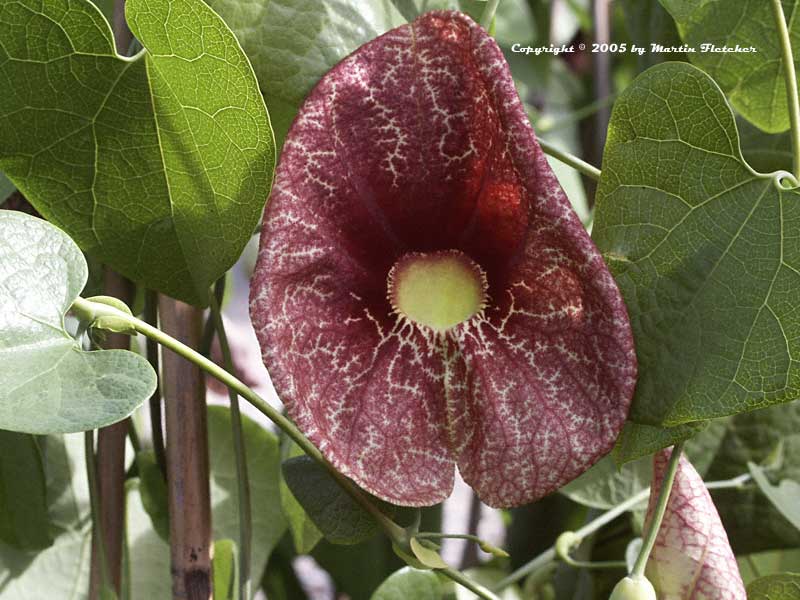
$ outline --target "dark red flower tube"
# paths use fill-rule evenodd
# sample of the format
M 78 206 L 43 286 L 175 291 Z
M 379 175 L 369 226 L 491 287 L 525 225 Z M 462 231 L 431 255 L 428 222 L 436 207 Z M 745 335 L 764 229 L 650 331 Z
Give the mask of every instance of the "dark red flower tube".
M 627 314 L 616 285 L 565 196 L 534 137 L 500 49 L 489 35 L 464 14 L 433 11 L 364 45 L 324 76 L 305 102 L 287 137 L 263 226 L 260 253 L 251 288 L 251 314 L 266 365 L 290 416 L 338 469 L 374 495 L 400 505 L 430 505 L 445 499 L 453 487 L 454 463 L 483 500 L 492 506 L 511 506 L 533 501 L 573 479 L 611 449 L 626 417 L 635 384 L 636 362 Z

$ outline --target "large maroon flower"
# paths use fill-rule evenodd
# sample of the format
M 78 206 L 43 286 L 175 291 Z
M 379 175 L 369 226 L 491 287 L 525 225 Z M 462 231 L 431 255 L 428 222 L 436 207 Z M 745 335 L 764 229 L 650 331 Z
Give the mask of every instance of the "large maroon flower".
M 612 277 L 572 209 L 534 138 L 501 51 L 489 35 L 464 14 L 433 11 L 366 44 L 327 73 L 308 97 L 287 137 L 263 228 L 259 258 L 251 288 L 251 314 L 268 369 L 291 417 L 336 467 L 374 495 L 400 505 L 430 505 L 445 499 L 452 489 L 455 464 L 484 501 L 498 507 L 534 501 L 577 476 L 611 448 L 627 414 L 635 382 L 636 363 L 626 311 Z

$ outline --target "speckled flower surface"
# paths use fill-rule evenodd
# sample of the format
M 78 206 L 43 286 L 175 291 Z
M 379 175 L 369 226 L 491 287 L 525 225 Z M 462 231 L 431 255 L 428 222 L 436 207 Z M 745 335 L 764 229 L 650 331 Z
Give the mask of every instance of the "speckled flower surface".
M 681 456 L 677 469 L 673 486 L 662 524 L 646 568 L 646 575 L 657 591 L 659 600 L 746 600 L 746 594 L 737 563 L 721 521 L 708 490 L 700 476 L 685 456 Z M 654 459 L 654 484 L 651 490 L 646 526 L 653 511 L 672 450 L 667 449 L 657 454 Z
M 400 505 L 430 505 L 444 500 L 452 489 L 455 464 L 484 501 L 493 506 L 512 506 L 534 501 L 577 476 L 610 450 L 626 417 L 635 384 L 636 362 L 627 314 L 616 285 L 565 196 L 534 137 L 500 48 L 484 30 L 460 12 L 431 12 L 366 44 L 327 73 L 308 97 L 288 135 L 264 221 L 259 258 L 251 286 L 251 315 L 267 368 L 291 418 L 337 468 L 374 495 Z M 482 268 L 488 286 L 485 309 L 445 331 L 435 331 L 398 317 L 387 298 L 387 274 L 402 256 L 457 250 Z

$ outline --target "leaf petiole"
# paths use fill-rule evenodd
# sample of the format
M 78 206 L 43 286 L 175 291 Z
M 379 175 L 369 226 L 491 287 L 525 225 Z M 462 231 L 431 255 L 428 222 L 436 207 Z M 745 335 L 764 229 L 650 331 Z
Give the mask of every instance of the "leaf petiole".
M 536 139 L 544 152 L 578 171 L 582 174 L 598 182 L 601 175 L 601 170 L 566 151 L 563 151 L 557 148 L 552 144 L 540 138 Z
M 240 532 L 239 543 L 239 572 L 240 596 L 242 600 L 248 600 L 251 596 L 251 574 L 252 518 L 251 494 L 238 394 L 228 387 L 231 416 L 231 422 L 233 445 L 237 478 L 238 492 L 239 528 Z M 210 312 L 223 356 L 223 363 L 228 371 L 232 373 L 236 372 L 234 366 L 216 290 L 209 295 L 210 301 Z M 225 277 L 218 281 L 217 286 L 224 289 Z
M 642 546 L 631 573 L 631 577 L 644 577 L 645 568 L 659 531 L 671 492 L 680 457 L 683 451 L 684 441 L 675 445 L 672 450 L 666 472 L 662 481 L 655 509 L 648 528 L 643 537 Z
M 778 34 L 781 51 L 790 122 L 793 156 L 793 173 L 796 180 L 800 180 L 800 99 L 798 92 L 796 73 L 790 37 L 782 5 L 780 0 L 772 0 L 772 7 Z
M 483 28 L 489 31 L 493 20 L 495 16 L 496 11 L 499 4 L 499 0 L 488 0 L 480 18 L 480 23 Z
M 604 513 L 574 533 L 582 538 L 590 535 L 623 514 L 633 509 L 645 501 L 650 493 L 647 488 Z M 534 573 L 546 568 L 556 560 L 557 555 L 555 546 L 552 546 L 519 568 L 497 584 L 492 589 L 498 592 Z M 752 480 L 750 473 L 746 473 L 730 479 L 708 482 L 706 484 L 707 489 L 741 489 Z
M 509 555 L 506 551 L 489 543 L 474 535 L 470 534 L 456 534 L 432 532 L 421 532 L 414 536 L 419 539 L 461 539 L 471 541 L 479 545 L 482 551 L 497 557 L 508 557 Z
M 583 538 L 577 536 L 575 532 L 571 531 L 566 531 L 557 538 L 555 545 L 556 557 L 566 564 L 575 568 L 595 569 L 614 568 L 626 568 L 626 561 L 586 561 L 574 559 L 571 555 L 572 550 L 582 544 Z

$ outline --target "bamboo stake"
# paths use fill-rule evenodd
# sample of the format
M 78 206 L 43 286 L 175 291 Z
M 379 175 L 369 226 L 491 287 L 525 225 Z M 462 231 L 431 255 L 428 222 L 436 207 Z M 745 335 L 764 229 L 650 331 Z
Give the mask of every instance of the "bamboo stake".
M 209 467 L 204 378 L 200 369 L 164 347 L 162 355 L 162 385 L 165 401 L 167 478 L 169 499 L 171 562 L 173 598 L 183 600 L 209 600 L 211 596 L 211 545 L 212 539 L 209 482 Z M 203 311 L 165 296 L 159 296 L 159 312 L 162 329 L 171 336 L 192 347 L 198 347 L 202 339 Z

